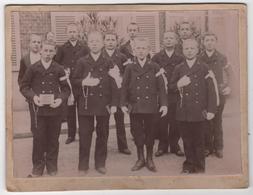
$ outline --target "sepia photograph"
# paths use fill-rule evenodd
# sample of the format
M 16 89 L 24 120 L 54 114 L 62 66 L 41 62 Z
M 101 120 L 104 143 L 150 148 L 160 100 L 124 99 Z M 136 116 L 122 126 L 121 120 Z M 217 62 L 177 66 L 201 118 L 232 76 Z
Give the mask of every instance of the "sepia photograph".
M 6 84 L 7 166 L 6 182 L 8 191 L 96 190 L 105 189 L 234 188 L 246 188 L 248 183 L 247 54 L 246 32 L 247 8 L 245 4 L 138 4 L 116 5 L 10 5 L 5 7 Z

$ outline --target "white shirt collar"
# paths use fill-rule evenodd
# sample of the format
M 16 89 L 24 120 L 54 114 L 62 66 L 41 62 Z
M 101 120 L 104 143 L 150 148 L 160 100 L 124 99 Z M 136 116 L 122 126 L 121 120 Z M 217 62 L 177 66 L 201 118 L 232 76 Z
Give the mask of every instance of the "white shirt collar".
M 48 62 L 43 61 L 43 59 L 41 59 L 41 62 L 45 69 L 48 69 L 52 62 L 52 60 L 51 60 Z
M 115 50 L 109 50 L 105 49 L 107 53 L 110 57 L 114 54 Z
M 146 62 L 146 58 L 145 58 L 142 60 L 141 61 L 138 57 L 138 61 L 142 68 L 144 66 Z
M 134 40 L 131 40 L 130 38 L 130 45 L 133 50 L 134 47 Z
M 211 57 L 215 51 L 215 50 L 210 51 L 206 50 L 206 53 L 208 57 Z
M 77 43 L 77 40 L 73 41 L 69 40 L 72 46 L 75 47 Z
M 174 48 L 173 50 L 169 50 L 169 52 L 166 48 L 165 51 L 167 55 L 169 58 L 173 55 L 174 51 Z
M 97 61 L 101 53 L 102 52 L 100 52 L 96 54 L 95 54 L 91 52 L 90 53 L 91 55 L 94 60 Z
M 38 61 L 40 60 L 41 56 L 39 52 L 38 53 L 30 52 L 30 60 L 31 64 L 33 64 Z
M 191 68 L 194 64 L 196 62 L 196 58 L 190 60 L 186 59 L 187 65 Z

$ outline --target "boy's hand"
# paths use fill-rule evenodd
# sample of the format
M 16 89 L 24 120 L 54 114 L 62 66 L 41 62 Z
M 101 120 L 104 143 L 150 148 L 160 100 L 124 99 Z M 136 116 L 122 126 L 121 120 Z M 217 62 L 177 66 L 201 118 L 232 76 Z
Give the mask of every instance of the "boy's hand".
M 181 77 L 177 83 L 177 87 L 180 88 L 181 88 L 190 84 L 191 82 L 191 81 L 189 77 L 185 75 L 184 77 L 183 75 L 182 79 Z
M 115 114 L 117 110 L 117 107 L 116 106 L 112 106 L 110 109 L 110 113 L 113 114 Z
M 167 114 L 168 110 L 167 106 L 161 106 L 160 110 L 158 111 L 162 113 L 161 117 L 163 117 Z
M 231 88 L 230 87 L 226 87 L 222 90 L 222 94 L 225 95 L 229 95 L 231 92 Z
M 35 104 L 36 105 L 40 107 L 44 105 L 40 103 L 40 99 L 39 96 L 35 95 L 33 98 L 33 100 Z
M 82 85 L 83 86 L 97 86 L 99 84 L 100 80 L 97 78 L 93 78 L 92 79 L 91 74 L 90 71 L 88 75 L 84 80 L 83 78 Z
M 214 118 L 215 114 L 210 112 L 207 112 L 206 117 L 207 120 L 212 120 Z
M 74 103 L 74 94 L 73 96 L 72 92 L 68 98 L 67 105 L 73 105 Z
M 122 106 L 124 107 L 121 107 L 121 109 L 124 114 L 128 114 L 128 108 L 126 106 Z
M 56 98 L 52 104 L 50 104 L 51 109 L 52 108 L 56 108 L 60 106 L 62 102 L 62 99 L 61 98 L 57 98 L 57 100 Z

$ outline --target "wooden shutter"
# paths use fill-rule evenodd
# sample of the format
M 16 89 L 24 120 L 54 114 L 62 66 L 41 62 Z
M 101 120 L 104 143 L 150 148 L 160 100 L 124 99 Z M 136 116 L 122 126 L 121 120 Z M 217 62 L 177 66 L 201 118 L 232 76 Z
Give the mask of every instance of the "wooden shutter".
M 159 27 L 159 13 L 157 12 L 144 12 L 142 13 L 136 13 L 136 21 L 140 28 L 140 31 L 139 36 L 149 38 L 151 45 L 151 51 L 153 54 L 159 51 L 160 49 Z
M 11 56 L 12 67 L 13 71 L 17 71 L 19 70 L 19 66 L 21 57 L 20 46 L 20 30 L 19 17 L 19 13 L 17 12 L 12 12 L 11 15 L 11 47 L 12 51 Z
M 67 41 L 66 28 L 67 24 L 75 22 L 76 18 L 76 13 L 74 12 L 51 12 L 51 22 L 52 28 L 51 28 L 53 33 L 55 34 L 56 42 L 57 45 L 61 45 L 65 42 Z

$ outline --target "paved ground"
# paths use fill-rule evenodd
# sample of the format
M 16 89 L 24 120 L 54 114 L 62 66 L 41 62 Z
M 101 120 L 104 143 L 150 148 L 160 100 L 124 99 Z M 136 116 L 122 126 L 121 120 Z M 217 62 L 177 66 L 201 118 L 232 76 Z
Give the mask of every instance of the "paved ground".
M 107 175 L 110 176 L 121 176 L 142 175 L 173 176 L 180 175 L 182 162 L 184 161 L 184 157 L 178 157 L 172 154 L 168 154 L 161 157 L 154 158 L 158 171 L 157 173 L 153 173 L 144 168 L 137 172 L 131 172 L 130 170 L 136 160 L 136 154 L 135 147 L 130 135 L 129 128 L 127 128 L 127 135 L 129 147 L 132 152 L 132 155 L 125 155 L 118 153 L 117 149 L 115 127 L 111 126 L 108 144 Z M 236 109 L 235 105 L 239 102 L 229 101 L 226 107 L 224 121 L 224 159 L 218 159 L 212 155 L 206 159 L 206 173 L 211 175 L 215 174 L 237 174 L 241 172 L 240 149 L 240 122 L 239 113 L 236 113 Z M 29 118 L 28 113 L 15 112 L 14 115 L 14 148 L 14 175 L 17 177 L 25 177 L 30 173 L 32 164 L 31 163 L 31 157 L 32 139 L 29 132 Z M 64 144 L 66 137 L 64 129 L 60 139 L 60 148 L 58 164 L 59 172 L 57 177 L 66 176 L 80 176 L 77 169 L 78 161 L 78 140 L 68 146 Z M 102 176 L 96 172 L 94 168 L 94 139 L 93 138 L 92 146 L 90 166 L 90 170 L 87 176 Z M 154 148 L 157 149 L 157 141 Z M 129 122 L 127 118 L 125 122 Z M 113 120 L 111 120 L 111 124 L 113 124 Z M 63 129 L 66 127 L 63 124 Z M 95 133 L 92 137 L 95 138 Z

